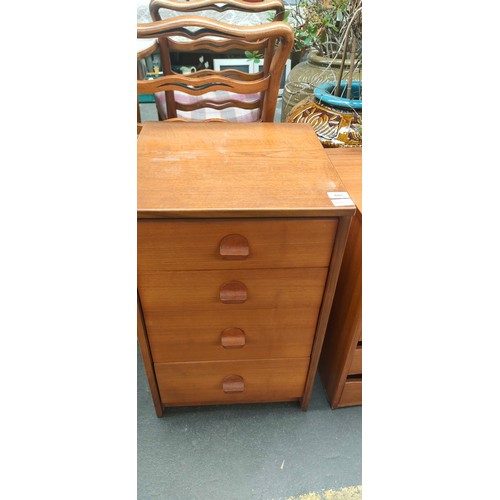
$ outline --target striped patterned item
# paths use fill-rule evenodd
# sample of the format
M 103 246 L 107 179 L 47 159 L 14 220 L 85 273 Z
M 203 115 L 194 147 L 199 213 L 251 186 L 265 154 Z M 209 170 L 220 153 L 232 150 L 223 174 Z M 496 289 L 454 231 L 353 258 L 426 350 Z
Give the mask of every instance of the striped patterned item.
M 219 118 L 233 122 L 254 122 L 259 120 L 260 114 L 260 109 L 247 110 L 235 107 L 231 107 L 223 110 L 216 110 L 208 108 L 204 108 L 189 112 L 183 111 L 177 111 L 177 117 L 189 120 L 204 120 L 214 118 Z M 201 96 L 194 96 L 178 91 L 174 91 L 175 99 L 178 103 L 187 104 L 195 103 L 199 99 L 220 99 L 231 97 L 239 101 L 250 102 L 258 99 L 258 94 L 236 94 L 232 92 L 223 91 L 209 92 Z M 155 100 L 160 120 L 166 119 L 167 113 L 165 98 L 165 94 L 161 92 L 155 94 Z

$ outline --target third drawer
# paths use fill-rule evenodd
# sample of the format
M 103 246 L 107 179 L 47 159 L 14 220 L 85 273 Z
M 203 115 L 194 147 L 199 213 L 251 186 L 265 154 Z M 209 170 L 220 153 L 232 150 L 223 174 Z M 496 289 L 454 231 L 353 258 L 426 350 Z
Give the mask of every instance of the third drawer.
M 256 358 L 289 358 L 310 356 L 315 333 L 318 310 L 311 308 L 297 308 L 276 310 L 267 309 L 243 311 L 239 310 L 228 310 L 222 315 L 213 315 L 206 312 L 187 311 L 167 317 L 153 317 L 147 324 L 149 342 L 154 362 L 167 362 L 251 359 Z

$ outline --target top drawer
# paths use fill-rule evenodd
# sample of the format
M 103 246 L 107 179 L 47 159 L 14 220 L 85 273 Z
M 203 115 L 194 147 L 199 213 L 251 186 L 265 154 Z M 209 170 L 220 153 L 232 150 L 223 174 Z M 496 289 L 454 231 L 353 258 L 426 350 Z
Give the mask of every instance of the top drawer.
M 142 220 L 138 222 L 138 273 L 164 270 L 195 270 L 261 268 L 328 267 L 330 261 L 337 224 L 335 219 L 289 219 L 283 220 L 170 221 Z

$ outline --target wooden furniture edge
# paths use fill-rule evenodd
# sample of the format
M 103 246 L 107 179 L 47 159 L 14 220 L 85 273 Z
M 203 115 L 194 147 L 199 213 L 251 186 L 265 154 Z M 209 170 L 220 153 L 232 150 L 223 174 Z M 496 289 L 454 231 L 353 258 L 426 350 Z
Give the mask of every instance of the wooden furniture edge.
M 158 48 L 158 43 L 155 41 L 151 46 L 141 50 L 137 52 L 137 60 L 143 59 L 144 58 L 154 53 Z
M 352 312 L 354 320 L 354 327 L 347 330 L 353 332 L 350 340 L 346 348 L 339 335 L 329 335 L 325 340 L 323 344 L 323 349 L 318 367 L 319 372 L 326 391 L 331 408 L 336 409 L 341 401 L 344 389 L 349 372 L 353 354 L 357 346 L 361 333 L 362 326 L 361 309 L 361 294 L 362 280 L 360 274 L 354 283 L 354 290 L 351 290 L 353 300 L 350 301 L 348 311 Z M 357 248 L 355 240 L 360 235 L 362 230 L 360 214 L 358 210 L 352 220 L 346 244 L 346 249 L 350 251 L 350 256 L 355 259 L 357 255 L 361 250 Z M 341 280 L 344 275 L 339 274 L 340 287 L 344 286 L 345 282 Z M 328 323 L 326 330 L 336 327 L 334 323 Z M 337 358 L 331 356 L 332 351 L 337 353 Z M 340 371 L 335 369 L 335 367 L 343 367 Z M 343 258 L 343 266 L 347 263 Z M 359 294 L 354 293 L 359 288 Z M 332 363 L 334 366 L 332 371 Z
M 361 319 L 360 315 L 356 315 L 356 325 L 355 329 L 356 333 L 354 334 L 352 339 L 346 356 L 346 360 L 350 360 L 350 362 L 346 362 L 340 375 L 339 386 L 335 392 L 335 395 L 331 403 L 332 410 L 338 407 L 343 395 L 348 378 L 349 372 L 351 365 L 355 349 L 356 350 L 359 339 L 359 335 L 361 330 Z M 352 379 L 353 381 L 358 379 Z
M 235 402 L 233 401 L 200 401 L 196 401 L 176 403 L 171 403 L 165 404 L 165 408 L 185 407 L 190 406 L 202 406 L 225 405 L 243 405 L 247 404 L 278 403 L 293 403 L 301 400 L 299 398 L 277 399 L 273 399 L 265 398 L 263 399 L 253 398 L 248 400 Z
M 163 417 L 163 409 L 153 366 L 153 362 L 150 348 L 146 333 L 146 329 L 139 294 L 137 294 L 137 313 L 138 311 L 137 324 L 138 329 L 137 332 L 138 340 L 145 369 L 152 397 L 156 413 L 158 417 Z
M 342 396 L 337 404 L 336 408 L 340 408 L 361 405 L 362 403 L 362 378 L 354 378 L 352 379 L 347 379 L 342 390 Z
M 331 218 L 341 218 L 346 216 L 351 217 L 357 209 L 353 206 L 343 208 L 305 209 L 301 210 L 282 208 L 284 209 L 271 209 L 267 208 L 259 209 L 218 209 L 208 210 L 204 209 L 188 210 L 173 210 L 137 209 L 137 217 L 139 220 L 152 219 L 198 219 L 202 220 L 217 219 L 233 219 L 238 218 L 243 219 L 254 218 L 258 219 L 277 218 Z
M 350 343 L 349 348 L 346 354 L 346 360 L 350 360 L 352 363 L 352 357 L 357 346 L 361 332 L 362 325 L 361 312 L 361 304 L 358 308 L 358 302 L 361 301 L 361 294 L 362 280 L 359 275 L 355 283 L 355 289 L 359 289 L 359 293 L 352 294 L 358 298 L 358 300 L 353 300 L 349 308 L 357 312 L 355 319 L 355 325 L 353 329 L 354 333 Z M 341 390 L 337 390 L 331 404 L 332 409 L 339 407 L 346 387 L 351 363 L 349 362 L 344 362 L 340 376 Z M 353 221 L 353 230 L 352 234 L 353 238 L 358 236 L 362 232 L 361 219 L 361 213 L 360 217 Z
M 352 216 L 339 217 L 339 221 L 330 263 L 330 269 L 327 278 L 327 285 L 325 289 L 318 319 L 311 355 L 311 359 L 303 395 L 300 401 L 301 409 L 305 411 L 308 407 L 317 370 L 323 342 L 328 322 L 340 270 L 340 266 L 342 261 L 351 222 Z

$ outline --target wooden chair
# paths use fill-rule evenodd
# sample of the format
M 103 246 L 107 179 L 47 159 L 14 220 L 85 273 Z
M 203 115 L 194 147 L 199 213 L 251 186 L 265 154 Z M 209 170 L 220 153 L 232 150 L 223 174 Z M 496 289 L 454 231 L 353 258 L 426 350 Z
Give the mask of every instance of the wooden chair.
M 138 80 L 138 93 L 147 94 L 165 92 L 166 116 L 159 118 L 172 119 L 180 118 L 189 119 L 216 119 L 220 121 L 273 121 L 282 72 L 293 45 L 293 30 L 288 24 L 280 21 L 251 26 L 236 26 L 199 16 L 178 16 L 137 26 L 137 38 L 156 38 L 159 44 L 164 76 L 151 80 Z M 211 52 L 220 54 L 236 50 L 263 53 L 263 70 L 252 74 L 230 69 L 221 71 L 209 70 L 202 70 L 191 74 L 181 75 L 174 72 L 171 65 L 171 52 Z M 200 5 L 207 0 L 194 0 Z M 226 0 L 232 2 L 246 3 L 239 0 Z M 162 5 L 166 4 L 169 0 L 162 0 Z M 193 115 L 197 111 L 200 116 Z
M 163 20 L 160 11 L 167 10 L 170 14 L 173 12 L 181 12 L 187 14 L 195 12 L 213 11 L 220 13 L 230 11 L 236 11 L 246 13 L 258 13 L 274 11 L 274 17 L 273 21 L 282 21 L 284 18 L 285 8 L 282 0 L 227 0 L 218 2 L 213 0 L 151 0 L 149 7 L 150 14 L 153 21 Z
M 137 50 L 137 79 L 140 80 L 145 78 L 145 71 L 142 63 L 144 59 L 153 53 L 157 50 L 158 46 L 157 42 L 154 40 L 140 40 L 141 43 L 138 43 Z M 140 107 L 139 99 L 139 95 L 137 95 L 137 133 L 139 134 L 142 128 L 142 123 Z

